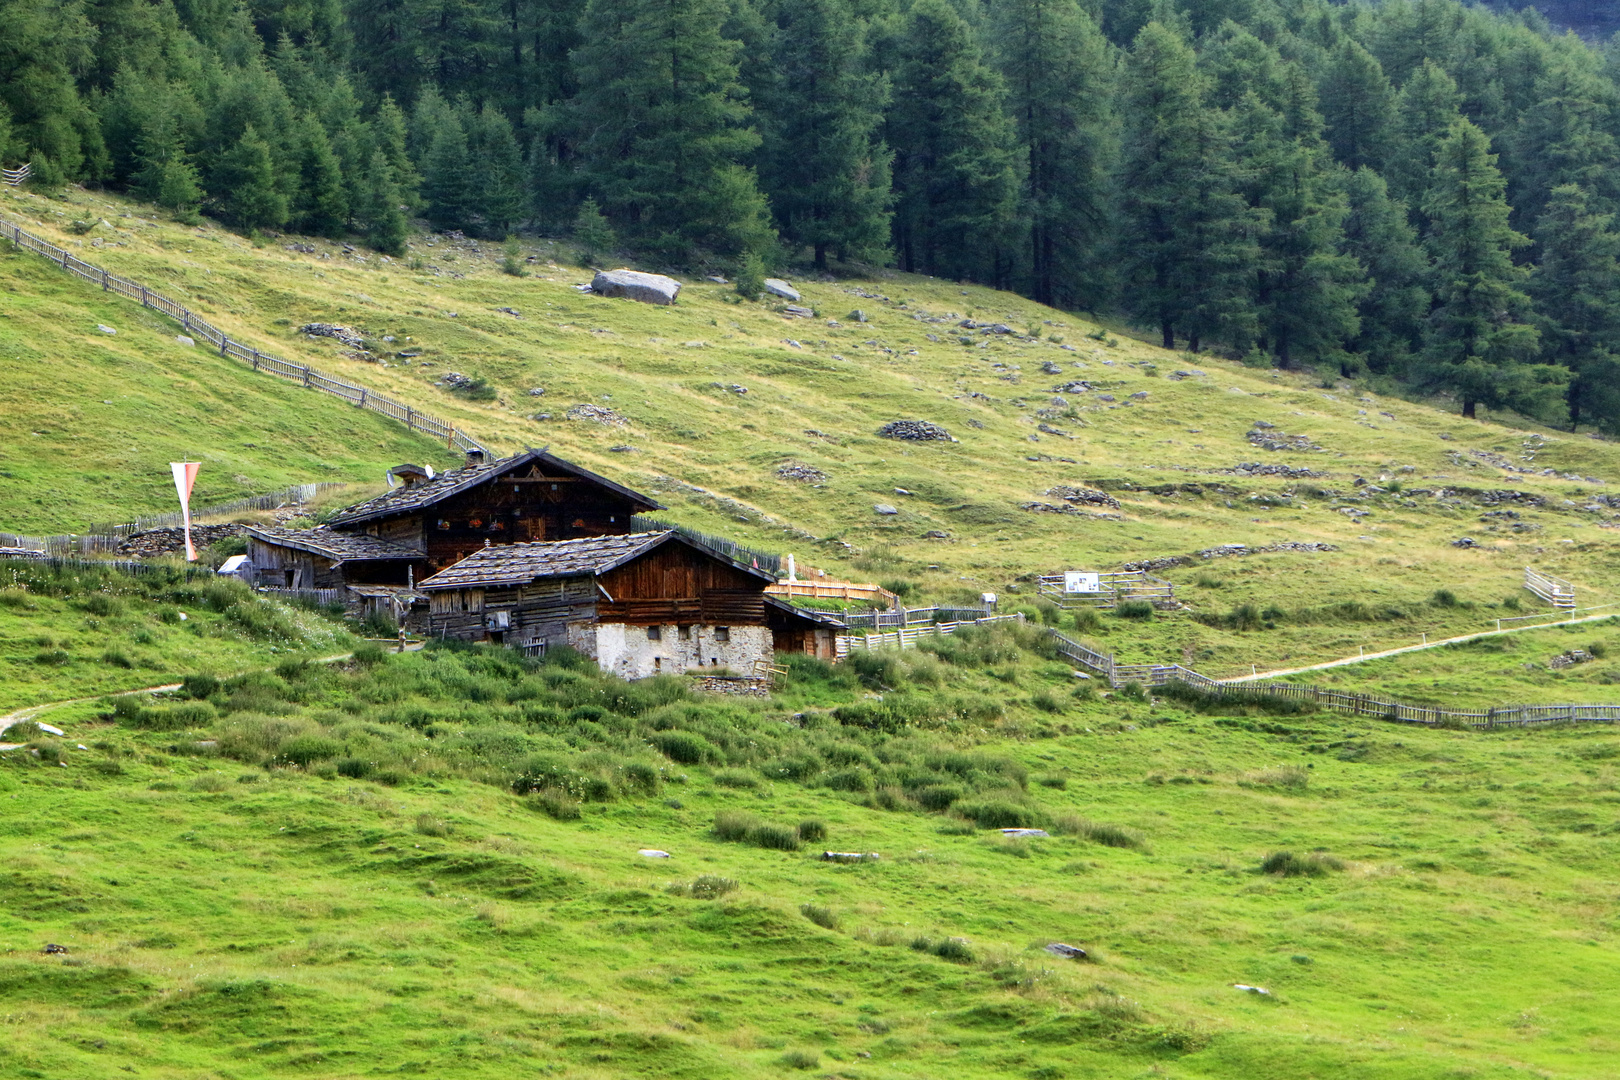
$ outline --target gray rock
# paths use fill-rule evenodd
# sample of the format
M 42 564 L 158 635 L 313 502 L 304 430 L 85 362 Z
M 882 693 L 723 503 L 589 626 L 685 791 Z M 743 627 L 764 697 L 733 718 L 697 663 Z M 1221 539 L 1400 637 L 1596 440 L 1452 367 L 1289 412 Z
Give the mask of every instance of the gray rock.
M 537 397 L 544 396 L 546 392 L 544 388 L 540 387 L 535 387 L 528 390 L 529 396 Z
M 631 299 L 640 302 L 658 305 L 669 305 L 674 304 L 682 285 L 673 278 L 620 268 L 608 271 L 598 271 L 594 276 L 590 287 L 593 294 Z
M 801 300 L 801 294 L 789 283 L 781 279 L 769 278 L 763 282 L 764 289 L 767 293 L 795 302 Z
M 195 346 L 195 339 L 185 335 L 176 335 L 176 341 L 180 344 L 190 347 Z
M 874 505 L 874 510 L 876 514 L 887 516 L 897 515 L 899 510 L 890 504 L 880 503 Z
M 117 330 L 111 327 L 99 323 L 96 328 L 101 332 L 108 335 L 117 335 Z
M 866 313 L 861 309 L 855 309 L 850 312 L 848 318 L 859 323 L 865 323 L 869 321 Z

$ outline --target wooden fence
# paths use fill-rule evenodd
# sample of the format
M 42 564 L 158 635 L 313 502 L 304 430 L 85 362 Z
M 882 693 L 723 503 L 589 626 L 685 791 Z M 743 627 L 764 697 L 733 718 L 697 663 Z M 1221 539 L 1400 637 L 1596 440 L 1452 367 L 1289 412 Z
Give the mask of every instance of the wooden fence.
M 17 169 L 0 169 L 0 182 L 7 186 L 16 187 L 27 181 L 31 175 L 31 163 L 25 163 Z
M 250 365 L 253 369 L 343 399 L 351 404 L 403 422 L 408 428 L 444 440 L 448 449 L 489 451 L 475 439 L 444 420 L 309 367 L 281 359 L 230 339 L 227 335 L 180 304 L 141 285 L 83 261 L 71 253 L 0 219 L 0 235 L 20 247 L 40 254 L 75 275 L 110 292 L 118 293 L 179 322 L 188 334 L 204 340 L 223 357 L 234 358 Z
M 852 651 L 886 648 L 913 648 L 921 639 L 953 633 L 964 626 L 983 625 L 1008 621 L 1024 621 L 1024 616 L 1020 613 L 1009 614 L 988 616 L 972 620 L 936 623 L 919 628 L 905 628 L 859 636 L 841 634 L 837 636 L 837 659 L 842 659 Z
M 1538 571 L 1527 565 L 1524 569 L 1524 587 L 1544 601 L 1561 610 L 1573 610 L 1576 605 L 1574 586 L 1569 582 Z
M 820 579 L 811 580 L 782 581 L 767 587 L 766 592 L 776 595 L 822 599 L 856 600 L 869 602 L 876 601 L 894 606 L 898 604 L 899 596 L 875 584 L 852 583 Z
M 1133 600 L 1147 601 L 1157 606 L 1173 605 L 1174 601 L 1174 583 L 1142 571 L 1097 572 L 1097 591 L 1071 592 L 1067 591 L 1065 574 L 1041 575 L 1038 580 L 1038 595 L 1045 596 L 1060 607 L 1070 607 L 1078 604 L 1091 606 L 1101 609 L 1113 609 L 1121 602 Z
M 781 556 L 757 551 L 734 541 L 646 515 L 637 514 L 631 517 L 631 531 L 640 533 L 663 531 L 673 531 L 721 552 L 744 566 L 750 566 L 780 576 Z
M 872 628 L 878 630 L 948 622 L 975 622 L 990 616 L 991 612 L 986 608 L 967 608 L 931 606 L 890 611 L 871 611 L 833 615 L 850 628 Z

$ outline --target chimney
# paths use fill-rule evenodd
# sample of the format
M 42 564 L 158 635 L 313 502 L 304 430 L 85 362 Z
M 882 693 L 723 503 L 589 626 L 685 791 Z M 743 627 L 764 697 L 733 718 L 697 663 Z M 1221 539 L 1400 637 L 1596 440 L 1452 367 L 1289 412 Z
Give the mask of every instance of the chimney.
M 474 447 L 466 450 L 466 465 L 470 466 L 481 465 L 485 463 L 486 459 L 486 453 L 482 448 Z
M 389 476 L 400 481 L 402 485 L 408 488 L 431 478 L 432 474 L 430 470 L 414 464 L 402 464 L 389 470 Z

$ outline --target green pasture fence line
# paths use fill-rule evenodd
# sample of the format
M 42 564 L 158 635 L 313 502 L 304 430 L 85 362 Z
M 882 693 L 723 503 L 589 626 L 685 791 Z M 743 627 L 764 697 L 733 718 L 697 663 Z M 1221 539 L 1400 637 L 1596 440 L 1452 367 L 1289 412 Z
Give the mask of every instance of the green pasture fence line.
M 128 298 L 179 322 L 188 334 L 203 339 L 223 356 L 239 359 L 258 371 L 338 397 L 352 404 L 404 423 L 409 429 L 443 439 L 449 449 L 488 451 L 479 441 L 444 420 L 309 367 L 281 359 L 229 339 L 227 335 L 180 304 L 142 285 L 79 259 L 71 253 L 25 231 L 15 224 L 0 218 L 0 236 L 12 241 L 17 247 L 38 253 L 81 279 Z
M 211 568 L 199 566 L 179 566 L 135 560 L 105 559 L 89 559 L 43 554 L 15 555 L 0 552 L 0 566 L 14 572 L 27 568 L 45 567 L 54 570 L 109 570 L 134 576 L 181 574 L 188 581 L 201 577 L 213 578 L 217 575 Z M 0 585 L 9 584 L 4 577 L 0 577 Z
M 1207 695 L 1240 698 L 1260 696 L 1310 703 L 1320 708 L 1353 715 L 1434 727 L 1457 727 L 1483 730 L 1551 724 L 1620 722 L 1620 705 L 1599 704 L 1511 705 L 1494 707 L 1481 711 L 1453 710 L 1386 700 L 1370 695 L 1312 686 L 1277 682 L 1225 683 L 1178 664 L 1118 664 L 1113 656 L 1096 652 L 1056 631 L 1049 630 L 1060 654 L 1107 677 L 1114 688 L 1136 683 L 1145 688 L 1161 687 L 1176 681 Z

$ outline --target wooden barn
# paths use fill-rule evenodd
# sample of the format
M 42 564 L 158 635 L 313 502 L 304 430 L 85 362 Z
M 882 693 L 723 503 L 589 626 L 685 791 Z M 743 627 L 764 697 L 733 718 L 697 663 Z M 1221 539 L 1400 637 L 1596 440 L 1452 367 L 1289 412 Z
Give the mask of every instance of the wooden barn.
M 246 526 L 249 571 L 245 576 L 250 584 L 274 588 L 297 589 L 333 589 L 353 585 L 409 586 L 414 577 L 425 576 L 426 556 L 412 547 L 362 534 L 345 533 L 326 527 L 304 529 L 258 526 Z
M 417 466 L 402 466 L 392 471 L 402 485 L 371 500 L 345 509 L 329 522 L 332 530 L 365 534 L 423 552 L 431 573 L 443 569 L 487 546 L 590 537 L 629 533 L 634 514 L 663 508 L 656 501 L 545 451 L 533 449 L 488 463 L 471 454 L 467 465 L 431 477 Z
M 840 634 L 847 634 L 847 625 L 834 615 L 796 607 L 786 600 L 768 593 L 765 597 L 767 626 L 771 629 L 774 651 L 781 653 L 802 653 L 831 663 L 838 659 L 837 640 Z
M 504 644 L 536 655 L 564 643 L 595 659 L 603 669 L 631 679 L 703 668 L 720 668 L 751 675 L 761 661 L 769 662 L 777 645 L 767 609 L 790 634 L 794 617 L 768 604 L 763 590 L 775 578 L 676 531 L 521 544 L 483 549 L 418 584 L 430 598 L 427 635 Z

